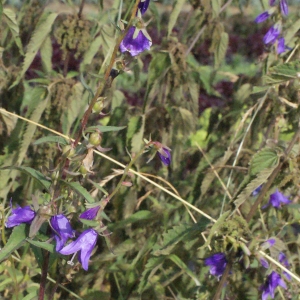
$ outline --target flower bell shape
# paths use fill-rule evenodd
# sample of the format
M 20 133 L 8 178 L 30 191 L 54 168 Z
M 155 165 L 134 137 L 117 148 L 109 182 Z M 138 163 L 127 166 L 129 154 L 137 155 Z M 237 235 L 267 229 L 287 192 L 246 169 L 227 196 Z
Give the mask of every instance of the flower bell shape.
M 286 0 L 280 0 L 280 5 L 281 13 L 285 16 L 289 15 L 288 14 L 288 5 Z
M 171 162 L 171 152 L 170 154 L 171 149 L 167 148 L 169 147 L 163 146 L 162 148 L 157 151 L 159 152 L 157 152 L 160 159 L 163 163 L 164 165 L 168 166 Z
M 287 287 L 285 283 L 282 279 L 280 275 L 274 271 L 267 277 L 267 279 L 265 283 L 261 288 L 262 292 L 263 290 L 262 296 L 262 300 L 267 300 L 269 296 L 273 299 L 274 299 L 275 295 L 275 289 L 279 286 L 283 287 L 285 290 Z
M 290 265 L 287 259 L 285 254 L 282 252 L 280 252 L 278 256 L 278 258 L 279 262 L 287 268 L 289 269 L 290 267 Z M 283 273 L 288 280 L 291 280 L 291 275 L 289 274 L 285 271 L 283 271 Z
M 128 32 L 122 41 L 120 45 L 120 50 L 122 53 L 127 51 L 132 55 L 130 56 L 135 56 L 141 53 L 146 50 L 150 50 L 152 43 L 151 39 L 143 25 L 138 25 L 140 26 L 133 26 L 129 28 Z
M 278 209 L 281 208 L 282 205 L 286 205 L 291 203 L 291 201 L 281 193 L 277 190 L 276 191 L 276 192 L 270 195 L 270 197 L 269 201 L 267 205 L 263 206 L 263 208 L 265 208 L 270 205 L 274 206 L 273 207 Z
M 77 240 L 72 242 L 60 250 L 59 253 L 63 254 L 64 255 L 69 255 L 80 251 L 79 261 L 82 265 L 83 269 L 87 271 L 88 269 L 88 264 L 92 251 L 96 244 L 98 235 L 96 231 L 93 229 L 88 229 L 81 233 Z
M 263 42 L 266 44 L 274 44 L 275 42 L 279 37 L 281 30 L 280 26 L 277 24 L 276 24 L 272 26 L 266 34 L 263 39 Z
M 10 203 L 10 204 L 12 211 L 12 215 L 8 217 L 7 221 L 5 224 L 6 227 L 9 228 L 20 225 L 20 224 L 25 223 L 31 223 L 32 221 L 35 217 L 36 213 L 29 207 L 31 206 L 26 206 L 22 208 L 18 205 L 17 206 L 15 209 L 12 209 L 12 203 Z
M 150 1 L 151 0 L 140 0 L 140 2 L 138 6 L 138 8 L 140 11 L 142 15 L 147 11 Z
M 268 11 L 266 11 L 262 13 L 256 17 L 255 21 L 256 23 L 260 23 L 263 22 L 269 18 L 270 14 Z
M 75 237 L 74 236 L 74 232 L 71 226 L 69 221 L 63 214 L 59 214 L 52 217 L 51 216 L 50 222 L 54 235 L 56 242 L 56 250 L 57 252 L 61 250 L 69 238 Z
M 95 219 L 100 208 L 100 206 L 96 206 L 86 210 L 86 211 L 80 214 L 79 218 L 89 220 L 93 220 Z
M 210 266 L 210 274 L 215 276 L 220 277 L 223 273 L 225 270 L 227 263 L 226 257 L 224 253 L 217 253 L 205 259 L 205 265 Z

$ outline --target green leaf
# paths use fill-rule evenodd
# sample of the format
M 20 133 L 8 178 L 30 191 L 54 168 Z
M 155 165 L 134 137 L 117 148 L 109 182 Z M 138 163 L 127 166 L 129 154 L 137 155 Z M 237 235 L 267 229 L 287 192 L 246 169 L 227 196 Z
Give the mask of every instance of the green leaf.
M 229 41 L 229 37 L 227 33 L 226 32 L 222 32 L 220 37 L 218 41 L 216 41 L 216 49 L 214 54 L 215 62 L 215 67 L 218 68 L 222 63 L 225 57 L 228 46 Z
M 128 145 L 131 145 L 131 151 L 136 153 L 139 152 L 143 144 L 143 140 L 145 121 L 145 116 L 143 115 L 141 116 L 134 116 L 130 118 L 128 125 L 127 135 L 126 139 Z
M 103 37 L 101 33 L 99 36 L 94 39 L 87 50 L 84 54 L 83 60 L 81 64 L 80 65 L 80 71 L 83 72 L 85 68 L 85 66 L 91 64 L 94 57 L 99 50 L 103 42 Z
M 267 85 L 270 85 L 284 83 L 291 80 L 299 78 L 298 77 L 298 75 L 300 71 L 300 65 L 299 61 L 293 61 L 295 62 L 291 62 L 275 66 L 270 68 L 269 70 L 269 74 L 263 77 Z
M 47 136 L 39 139 L 34 142 L 33 145 L 39 145 L 45 143 L 57 143 L 62 145 L 65 146 L 69 144 L 65 138 L 58 136 Z
M 98 130 L 103 133 L 106 132 L 118 131 L 122 130 L 126 128 L 126 126 L 119 126 L 121 127 L 115 126 L 103 126 L 99 125 L 97 126 L 92 126 L 85 129 L 85 132 L 93 132 L 97 130 Z
M 42 63 L 44 69 L 46 73 L 50 73 L 52 70 L 52 55 L 53 51 L 51 39 L 49 36 L 47 36 L 41 46 L 40 51 Z
M 124 228 L 125 225 L 132 224 L 141 221 L 146 221 L 154 218 L 157 216 L 156 214 L 151 212 L 151 211 L 146 210 L 142 210 L 133 214 L 129 217 L 126 219 L 111 225 L 109 228 L 113 228 L 113 230 L 119 229 L 120 228 Z
M 29 243 L 32 245 L 33 245 L 39 248 L 42 248 L 50 252 L 50 253 L 54 253 L 55 251 L 54 247 L 55 248 L 54 244 L 51 244 L 47 242 L 43 242 L 34 240 L 28 238 L 27 241 Z
M 73 189 L 73 190 L 77 192 L 87 200 L 87 202 L 92 203 L 96 202 L 95 201 L 95 200 L 85 188 L 78 182 L 74 182 L 60 181 L 62 182 Z
M 170 36 L 172 32 L 173 28 L 175 25 L 179 15 L 186 0 L 176 0 L 174 7 L 171 13 L 169 18 L 168 29 L 168 36 Z
M 24 55 L 23 48 L 21 40 L 19 36 L 19 27 L 17 21 L 15 12 L 9 8 L 5 8 L 3 11 L 4 19 L 10 30 L 15 41 L 15 42 L 19 49 L 21 54 Z M 0 2 L 1 4 L 1 0 Z
M 212 0 L 211 4 L 213 13 L 213 17 L 216 17 L 214 18 L 218 17 L 221 7 L 221 1 L 219 0 Z
M 5 246 L 1 249 L 0 254 L 0 263 L 15 251 L 21 247 L 26 241 L 27 234 L 25 228 L 26 230 L 26 224 L 21 224 L 21 225 L 14 227 L 14 228 L 11 235 L 10 236 L 8 241 Z
M 49 190 L 49 189 L 51 185 L 51 181 L 46 178 L 42 173 L 32 168 L 23 166 L 19 167 L 17 167 L 11 166 L 13 167 L 8 167 L 0 168 L 0 170 L 3 169 L 3 170 L 8 169 L 15 169 L 25 173 L 29 175 L 40 183 L 45 189 Z
M 293 24 L 286 30 L 285 31 L 284 37 L 287 45 L 288 44 L 292 41 L 292 40 L 297 32 L 299 31 L 300 27 L 300 19 L 299 19 L 294 22 L 290 22 Z
M 250 167 L 249 174 L 251 175 L 255 175 L 264 169 L 276 167 L 278 165 L 279 161 L 279 157 L 277 151 L 274 149 L 267 147 L 256 153 L 254 155 L 250 163 Z
M 46 13 L 41 16 L 41 17 L 34 31 L 27 47 L 27 49 L 23 65 L 22 70 L 17 78 L 10 88 L 11 88 L 17 85 L 31 64 L 41 46 L 47 37 L 50 32 L 52 28 L 52 26 L 58 14 L 56 13 Z

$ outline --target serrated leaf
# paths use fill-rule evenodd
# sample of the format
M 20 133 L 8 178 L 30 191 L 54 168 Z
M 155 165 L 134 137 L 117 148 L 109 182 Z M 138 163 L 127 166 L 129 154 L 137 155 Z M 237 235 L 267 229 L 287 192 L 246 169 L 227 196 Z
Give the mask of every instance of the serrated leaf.
M 156 216 L 157 216 L 156 214 L 150 211 L 146 210 L 142 210 L 133 214 L 129 217 L 121 221 L 116 223 L 109 227 L 114 229 L 125 228 L 123 227 L 129 224 L 132 224 L 136 222 L 142 221 L 146 221 L 152 219 Z
M 168 36 L 170 36 L 175 25 L 179 15 L 182 10 L 182 8 L 186 0 L 176 0 L 174 7 L 171 13 L 169 18 L 168 29 Z
M 228 212 L 223 213 L 220 217 L 212 227 L 209 232 L 209 236 L 208 236 L 206 241 L 204 245 L 199 248 L 202 249 L 203 249 L 210 245 L 212 239 L 214 235 L 224 223 L 227 217 L 230 215 L 231 211 L 226 211 Z
M 103 133 L 106 132 L 118 131 L 122 130 L 126 128 L 126 126 L 119 126 L 121 127 L 115 126 L 103 126 L 99 125 L 97 126 L 92 126 L 85 129 L 85 132 L 93 132 L 97 130 L 98 130 Z
M 24 244 L 25 244 L 27 235 L 26 232 L 26 226 L 25 224 L 21 224 L 21 225 L 14 227 L 13 231 L 4 247 L 1 249 L 0 254 L 0 262 L 1 262 L 18 249 Z
M 219 0 L 212 0 L 211 3 L 213 14 L 213 15 L 215 18 L 218 17 L 221 7 L 221 1 Z
M 17 167 L 11 166 L 13 167 L 8 167 L 0 168 L 0 170 L 3 169 L 1 170 L 13 169 L 18 170 L 25 173 L 29 175 L 40 183 L 45 189 L 49 190 L 49 189 L 51 185 L 51 181 L 50 181 L 40 172 L 32 168 L 23 166 L 19 167 Z
M 95 200 L 85 188 L 78 182 L 74 182 L 60 181 L 62 182 L 78 193 L 82 196 L 90 203 L 94 203 L 95 201 Z
M 216 68 L 220 66 L 222 63 L 225 57 L 228 46 L 229 41 L 229 37 L 227 33 L 226 32 L 222 32 L 220 38 L 216 43 L 216 49 L 214 54 L 215 62 L 215 66 Z
M 139 123 L 138 130 L 134 135 L 131 140 L 131 151 L 134 153 L 138 153 L 141 149 L 144 143 L 143 142 L 144 133 L 145 121 L 145 115 L 143 115 L 139 117 Z
M 58 14 L 56 13 L 46 13 L 41 16 L 41 17 L 34 31 L 27 47 L 27 49 L 23 65 L 22 70 L 17 78 L 10 88 L 11 88 L 17 85 L 27 70 L 30 66 L 38 51 L 46 38 L 50 32 L 52 28 L 52 26 Z
M 33 240 L 28 238 L 27 241 L 29 243 L 39 248 L 42 248 L 50 252 L 50 253 L 54 253 L 55 251 L 54 247 L 55 248 L 54 244 L 49 244 L 51 243 L 44 242 Z
M 22 43 L 19 34 L 19 27 L 17 21 L 15 12 L 9 8 L 5 8 L 3 11 L 4 19 L 10 30 L 15 41 L 15 42 L 19 49 L 21 54 L 24 55 Z
M 103 37 L 101 33 L 99 36 L 94 39 L 87 50 L 84 54 L 82 63 L 80 65 L 80 70 L 81 72 L 84 71 L 85 66 L 91 64 L 92 61 L 97 52 L 99 52 L 99 50 L 103 42 Z
M 278 165 L 279 161 L 279 157 L 277 151 L 274 149 L 267 147 L 258 152 L 254 154 L 250 163 L 249 173 L 251 176 L 255 175 L 264 169 L 276 167 Z
M 44 69 L 46 73 L 50 73 L 52 70 L 52 55 L 53 51 L 51 39 L 49 36 L 47 36 L 41 46 L 40 51 L 42 63 Z
M 235 205 L 237 208 L 247 200 L 255 189 L 267 181 L 269 177 L 272 173 L 276 166 L 275 166 L 272 168 L 264 169 L 257 174 L 256 178 L 251 181 L 246 187 L 238 196 L 236 200 L 234 201 Z
M 65 138 L 58 136 L 47 136 L 39 139 L 34 142 L 33 145 L 39 145 L 45 143 L 57 143 L 62 145 L 65 146 L 69 144 Z

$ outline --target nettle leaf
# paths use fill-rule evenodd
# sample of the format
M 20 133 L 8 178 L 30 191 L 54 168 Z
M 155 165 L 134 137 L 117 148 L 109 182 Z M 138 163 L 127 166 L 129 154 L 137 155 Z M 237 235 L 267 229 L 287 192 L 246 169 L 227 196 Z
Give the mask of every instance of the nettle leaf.
M 256 153 L 254 155 L 250 163 L 249 174 L 251 175 L 255 175 L 261 171 L 267 168 L 272 168 L 277 166 L 279 162 L 279 158 L 280 158 L 276 150 L 271 148 L 267 147 Z
M 270 68 L 269 70 L 269 74 L 264 76 L 263 78 L 265 79 L 265 83 L 270 85 L 284 83 L 290 80 L 297 79 L 299 75 L 300 71 L 300 65 L 299 61 L 293 61 L 295 62 L 291 62 L 275 66 Z
M 24 244 L 25 244 L 27 235 L 26 228 L 26 224 L 21 224 L 21 225 L 14 227 L 14 228 L 11 235 L 10 236 L 8 241 L 2 249 L 1 248 L 0 255 L 0 263 L 18 249 Z
M 62 145 L 65 146 L 69 144 L 67 140 L 65 138 L 58 136 L 47 136 L 39 139 L 34 142 L 33 145 L 39 145 L 45 143 L 57 143 Z
M 52 55 L 53 51 L 51 39 L 49 36 L 47 36 L 41 46 L 40 51 L 42 63 L 44 69 L 46 73 L 50 73 L 52 70 Z
M 19 36 L 19 27 L 17 21 L 15 12 L 9 8 L 5 8 L 3 11 L 4 20 L 8 26 L 11 32 L 16 44 L 17 45 L 19 49 L 21 54 L 24 55 L 23 48 L 21 40 Z
M 138 125 L 136 129 L 138 130 L 133 136 L 131 140 L 131 151 L 135 153 L 139 152 L 141 149 L 144 143 L 143 141 L 145 124 L 145 115 L 141 115 L 143 116 L 139 116 L 139 120 Z
M 154 257 L 150 258 L 145 266 L 145 268 L 140 279 L 140 282 L 138 288 L 138 293 L 140 293 L 140 294 L 145 290 L 151 286 L 150 279 L 154 276 L 156 272 L 160 267 L 163 263 L 166 258 L 166 256 L 161 256 L 157 257 Z
M 226 32 L 222 32 L 219 39 L 216 43 L 216 49 L 214 53 L 215 65 L 215 67 L 219 67 L 222 63 L 225 57 L 228 46 L 229 41 L 229 37 L 227 33 Z
M 173 28 L 175 25 L 179 15 L 182 10 L 182 8 L 186 0 L 176 0 L 174 7 L 171 13 L 169 18 L 168 29 L 168 36 L 170 36 L 172 32 Z
M 27 48 L 23 65 L 22 70 L 17 78 L 10 88 L 11 88 L 17 85 L 27 70 L 30 66 L 38 51 L 50 32 L 52 28 L 52 26 L 58 14 L 56 13 L 46 13 L 41 16 L 41 17 L 32 35 L 28 45 Z
M 150 63 L 148 73 L 147 88 L 145 96 L 146 101 L 156 81 L 161 80 L 161 76 L 167 71 L 167 69 L 171 64 L 171 62 L 170 57 L 168 53 L 159 53 L 161 52 L 154 54 Z
M 261 171 L 257 174 L 256 178 L 252 180 L 251 181 L 249 184 L 247 184 L 246 188 L 242 190 L 242 192 L 238 195 L 236 200 L 234 202 L 236 206 L 237 207 L 238 207 L 246 201 L 250 196 L 255 189 L 266 182 L 276 167 L 275 165 L 274 167 L 265 169 Z M 247 177 L 250 178 L 252 177 Z
M 0 168 L 4 170 L 9 169 L 13 169 L 18 170 L 25 173 L 29 175 L 40 183 L 45 189 L 49 190 L 51 185 L 51 181 L 46 178 L 48 177 L 45 176 L 40 172 L 32 168 L 23 166 L 19 167 L 17 167 L 11 166 L 13 167 L 8 167 Z
M 169 255 L 175 246 L 181 241 L 186 241 L 184 240 L 190 241 L 196 233 L 197 234 L 198 234 L 206 228 L 210 221 L 208 219 L 204 218 L 202 219 L 201 219 L 199 223 L 192 225 L 193 226 L 186 224 L 181 224 L 177 226 L 174 226 L 174 227 L 163 234 L 163 239 L 162 248 L 153 252 L 153 255 L 157 256 L 162 255 Z
M 85 188 L 78 182 L 74 182 L 60 181 L 62 182 L 66 185 L 68 186 L 75 191 L 85 198 L 89 203 L 94 203 L 95 201 L 95 200 Z
M 54 244 L 51 244 L 47 242 L 43 242 L 30 239 L 25 240 L 32 245 L 33 245 L 39 248 L 42 248 L 50 252 L 50 253 L 54 253 L 55 252 L 54 248 L 55 248 Z
M 209 232 L 209 236 L 208 236 L 206 241 L 204 245 L 199 248 L 202 249 L 203 249 L 209 246 L 214 235 L 224 223 L 225 222 L 227 217 L 230 215 L 231 211 L 226 211 L 228 212 L 223 213 L 220 217 L 212 227 Z

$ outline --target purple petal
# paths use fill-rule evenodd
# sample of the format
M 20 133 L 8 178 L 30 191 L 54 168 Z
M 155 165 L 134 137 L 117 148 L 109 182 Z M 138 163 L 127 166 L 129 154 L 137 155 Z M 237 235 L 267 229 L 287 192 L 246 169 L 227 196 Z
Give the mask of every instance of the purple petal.
M 269 18 L 270 15 L 268 11 L 266 11 L 262 13 L 256 17 L 255 21 L 256 23 L 260 23 L 264 21 Z
M 280 252 L 278 256 L 278 258 L 279 262 L 285 266 L 287 268 L 289 268 L 289 264 L 285 254 L 282 252 Z
M 224 253 L 217 253 L 205 259 L 205 265 L 210 266 L 210 274 L 216 276 L 221 276 L 223 273 L 226 267 L 227 263 L 226 257 Z
M 261 265 L 265 268 L 268 269 L 269 268 L 269 264 L 268 261 L 263 258 L 261 258 L 260 261 Z
M 84 219 L 91 220 L 95 219 L 100 208 L 100 206 L 98 206 L 88 209 L 79 216 L 79 218 Z
M 84 240 L 83 241 L 85 245 L 84 249 L 83 247 L 80 254 L 79 260 L 82 265 L 83 269 L 87 271 L 88 269 L 88 265 L 89 259 L 91 255 L 92 251 L 96 244 L 98 235 L 96 231 L 92 229 L 90 229 L 88 233 L 84 236 Z
M 152 45 L 152 41 L 148 40 L 148 39 L 140 29 L 136 38 L 133 38 L 136 28 L 137 27 L 131 27 L 128 32 L 127 34 L 122 41 L 120 45 L 120 51 L 123 52 L 127 51 L 133 56 L 135 56 L 142 52 L 146 50 L 149 50 L 151 45 Z
M 286 16 L 288 15 L 288 5 L 286 0 L 280 0 L 280 6 L 282 14 Z
M 279 38 L 278 41 L 277 49 L 277 53 L 280 54 L 284 52 L 285 52 L 286 48 L 285 46 L 285 42 L 284 38 Z
M 263 40 L 264 43 L 267 44 L 271 43 L 272 44 L 276 41 L 280 33 L 279 27 L 274 25 L 274 26 L 271 27 L 264 37 Z
M 270 6 L 274 6 L 276 1 L 277 0 L 269 0 L 269 4 Z
M 171 155 L 170 150 L 165 147 L 163 147 L 157 152 L 159 156 L 161 161 L 167 166 L 171 163 Z
M 18 208 L 12 209 L 12 215 L 8 217 L 7 221 L 5 225 L 8 229 L 9 228 L 20 225 L 22 223 L 31 223 L 34 218 L 36 213 L 29 207 L 31 206 L 26 206 L 23 208 L 22 208 L 19 206 L 16 207 Z
M 280 208 L 282 204 L 287 204 L 291 203 L 291 201 L 281 193 L 277 190 L 276 191 L 276 192 L 270 195 L 269 204 L 273 206 L 275 208 Z
M 145 13 L 148 8 L 150 1 L 151 0 L 141 0 L 138 6 L 139 11 L 140 10 L 142 15 Z

